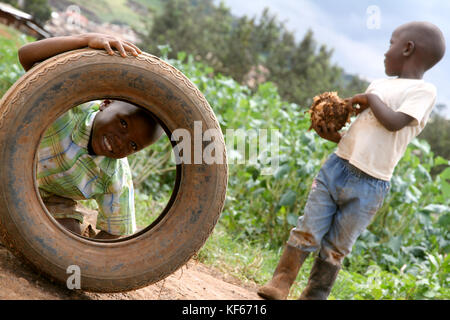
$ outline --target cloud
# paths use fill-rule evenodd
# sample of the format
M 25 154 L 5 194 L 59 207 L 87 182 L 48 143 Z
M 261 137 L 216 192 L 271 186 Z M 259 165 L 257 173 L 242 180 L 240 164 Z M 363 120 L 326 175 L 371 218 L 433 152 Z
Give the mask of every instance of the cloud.
M 384 73 L 383 61 L 384 57 L 372 44 L 358 41 L 345 34 L 338 32 L 334 22 L 337 20 L 314 3 L 305 0 L 293 1 L 243 1 L 229 0 L 225 3 L 230 6 L 234 15 L 241 15 L 246 14 L 252 16 L 261 13 L 265 7 L 269 7 L 271 12 L 276 14 L 280 21 L 285 21 L 287 28 L 295 33 L 298 40 L 301 40 L 308 29 L 313 29 L 315 40 L 322 44 L 326 44 L 327 48 L 334 48 L 333 62 L 344 68 L 347 72 L 360 75 L 367 78 L 377 78 Z M 349 23 L 355 22 L 360 18 L 355 14 L 353 14 Z

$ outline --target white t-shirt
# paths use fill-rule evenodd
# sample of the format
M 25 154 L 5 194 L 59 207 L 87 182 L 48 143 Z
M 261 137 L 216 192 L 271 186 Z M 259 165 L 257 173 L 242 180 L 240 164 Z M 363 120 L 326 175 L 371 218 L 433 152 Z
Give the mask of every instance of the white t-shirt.
M 422 80 L 412 79 L 380 79 L 372 82 L 367 89 L 366 93 L 376 94 L 388 107 L 398 112 L 404 113 L 414 118 L 409 124 L 400 130 L 393 132 L 386 129 L 375 117 L 370 107 L 358 115 L 340 141 L 336 153 L 339 157 L 349 160 L 350 163 L 364 172 L 378 179 L 389 181 L 396 165 L 403 155 L 409 142 L 420 133 L 425 126 L 434 105 L 436 97 L 436 90 L 435 86 Z

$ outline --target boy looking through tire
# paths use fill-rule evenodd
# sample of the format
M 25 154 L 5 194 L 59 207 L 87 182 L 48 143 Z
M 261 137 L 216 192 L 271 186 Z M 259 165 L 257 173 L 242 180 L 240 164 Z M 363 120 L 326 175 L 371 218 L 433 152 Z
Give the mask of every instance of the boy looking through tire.
M 75 200 L 95 199 L 99 208 L 96 228 L 101 231 L 94 238 L 101 239 L 113 239 L 136 232 L 134 206 L 134 193 L 131 172 L 126 157 L 156 142 L 162 134 L 162 129 L 152 115 L 145 110 L 126 102 L 105 100 L 101 104 L 89 103 L 73 108 L 57 119 L 45 132 L 38 150 L 37 180 L 41 196 L 48 209 L 58 222 L 75 233 L 82 234 L 83 210 Z M 91 33 L 74 36 L 56 37 L 38 41 L 25 45 L 19 49 L 19 59 L 26 72 L 35 64 L 56 55 L 68 51 L 86 47 L 105 50 L 111 55 L 115 54 L 112 48 L 117 49 L 122 57 L 127 57 L 127 52 L 135 56 L 141 53 L 140 49 L 133 44 L 108 35 Z
M 347 101 L 350 105 L 359 104 L 358 116 L 345 134 L 330 130 L 324 124 L 313 129 L 323 138 L 338 143 L 337 150 L 326 161 L 313 181 L 303 215 L 298 219 L 297 226 L 292 229 L 284 251 L 274 273 L 272 280 L 258 290 L 259 295 L 267 299 L 286 299 L 299 270 L 310 252 L 318 251 L 318 255 L 313 265 L 307 285 L 299 299 L 327 299 L 341 266 L 344 257 L 349 254 L 356 240 L 369 224 L 382 203 L 390 187 L 390 179 L 396 165 L 403 155 L 409 142 L 424 128 L 435 102 L 436 87 L 422 79 L 424 73 L 441 60 L 445 51 L 445 41 L 442 33 L 435 25 L 425 22 L 411 22 L 400 26 L 392 33 L 389 50 L 385 53 L 385 73 L 396 78 L 376 80 L 371 83 L 365 93 L 355 95 Z

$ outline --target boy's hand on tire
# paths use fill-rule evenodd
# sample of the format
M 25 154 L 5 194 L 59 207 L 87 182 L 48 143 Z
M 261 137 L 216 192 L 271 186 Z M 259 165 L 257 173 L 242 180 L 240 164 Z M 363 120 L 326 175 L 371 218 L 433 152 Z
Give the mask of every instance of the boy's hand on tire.
M 132 54 L 133 56 L 137 56 L 143 52 L 136 46 L 132 43 L 113 36 L 103 34 L 95 33 L 87 33 L 80 36 L 85 38 L 88 47 L 95 49 L 104 49 L 109 55 L 114 55 L 113 47 L 119 52 L 122 57 L 126 57 L 128 52 Z

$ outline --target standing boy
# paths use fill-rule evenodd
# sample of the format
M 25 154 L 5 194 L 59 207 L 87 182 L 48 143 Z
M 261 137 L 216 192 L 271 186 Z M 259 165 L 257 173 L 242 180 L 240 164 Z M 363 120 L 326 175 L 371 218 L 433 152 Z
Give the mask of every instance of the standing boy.
M 442 33 L 435 25 L 425 22 L 412 22 L 400 26 L 392 34 L 389 50 L 385 54 L 385 73 L 396 78 L 376 80 L 371 83 L 365 93 L 356 95 L 348 100 L 351 105 L 359 104 L 358 116 L 345 134 L 328 130 L 326 126 L 313 128 L 322 138 L 338 143 L 337 150 L 326 161 L 313 182 L 304 213 L 298 220 L 297 226 L 292 229 L 283 253 L 271 281 L 257 291 L 259 295 L 267 299 L 286 299 L 301 266 L 310 252 L 318 251 L 318 255 L 313 265 L 307 285 L 299 299 L 327 299 L 341 266 L 344 257 L 349 254 L 356 240 L 369 224 L 382 203 L 390 187 L 390 179 L 396 165 L 403 155 L 409 142 L 420 133 L 426 124 L 435 102 L 436 92 L 435 86 L 422 80 L 425 72 L 441 60 L 445 51 L 445 41 Z

